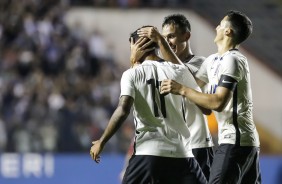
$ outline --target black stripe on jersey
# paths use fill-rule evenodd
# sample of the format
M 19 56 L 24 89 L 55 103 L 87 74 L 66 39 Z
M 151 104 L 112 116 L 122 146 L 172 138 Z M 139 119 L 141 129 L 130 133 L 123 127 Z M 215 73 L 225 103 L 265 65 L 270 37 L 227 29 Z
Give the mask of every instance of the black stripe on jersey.
M 136 130 L 135 130 L 135 134 L 133 148 L 133 155 L 135 155 L 136 151 L 136 142 L 137 134 L 141 133 L 140 132 Z M 135 129 L 137 128 L 137 122 L 135 117 L 134 119 Z
M 238 122 L 237 119 L 238 121 L 238 111 L 237 113 L 238 107 L 237 101 L 238 93 L 237 87 L 236 85 L 233 93 L 233 115 L 232 113 L 233 118 L 233 122 L 236 132 L 236 140 L 235 145 L 240 146 L 240 134 Z
M 184 121 L 186 122 L 185 113 L 186 108 L 184 99 L 182 97 L 182 108 L 181 106 L 182 110 L 182 113 Z
M 232 91 L 234 91 L 235 88 L 237 84 L 237 81 L 233 78 L 229 76 L 225 75 L 221 75 L 220 80 L 218 84 L 218 86 L 221 86 L 226 88 Z

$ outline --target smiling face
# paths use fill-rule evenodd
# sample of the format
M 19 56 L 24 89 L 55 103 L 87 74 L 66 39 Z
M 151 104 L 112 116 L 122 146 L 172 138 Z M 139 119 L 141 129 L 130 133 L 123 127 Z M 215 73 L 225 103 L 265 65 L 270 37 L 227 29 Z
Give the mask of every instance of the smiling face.
M 188 40 L 190 35 L 189 36 L 186 34 L 191 34 L 188 32 L 184 32 L 180 29 L 179 29 L 177 25 L 171 24 L 166 24 L 168 25 L 164 25 L 162 29 L 162 35 L 165 37 L 173 51 L 174 51 L 176 55 L 182 59 L 181 56 L 185 56 L 186 55 L 187 43 Z

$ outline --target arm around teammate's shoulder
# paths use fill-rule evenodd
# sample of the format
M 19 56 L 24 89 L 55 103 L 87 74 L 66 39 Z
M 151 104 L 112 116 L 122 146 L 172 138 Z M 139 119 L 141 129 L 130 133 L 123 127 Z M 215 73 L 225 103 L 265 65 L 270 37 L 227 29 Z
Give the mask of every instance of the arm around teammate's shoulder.
M 230 99 L 231 95 L 232 95 L 232 91 L 224 87 L 219 86 L 214 94 L 207 94 L 200 92 L 197 91 L 193 89 L 180 84 L 173 80 L 163 80 L 161 86 L 161 94 L 172 93 L 177 95 L 181 95 L 187 98 L 193 102 L 197 105 L 207 109 L 214 110 L 220 112 L 222 111 Z

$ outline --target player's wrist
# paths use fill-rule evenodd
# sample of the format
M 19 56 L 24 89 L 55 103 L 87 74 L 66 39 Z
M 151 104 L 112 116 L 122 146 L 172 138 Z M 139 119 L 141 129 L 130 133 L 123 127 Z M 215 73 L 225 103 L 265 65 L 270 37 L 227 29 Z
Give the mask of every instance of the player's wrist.
M 103 148 L 107 142 L 107 139 L 103 137 L 101 137 L 98 141 L 101 147 Z
M 186 97 L 187 93 L 187 90 L 190 88 L 187 88 L 184 86 L 182 84 L 179 90 L 179 94 L 182 96 Z
M 133 65 L 139 61 L 134 57 L 132 56 L 131 55 L 130 60 L 131 65 Z

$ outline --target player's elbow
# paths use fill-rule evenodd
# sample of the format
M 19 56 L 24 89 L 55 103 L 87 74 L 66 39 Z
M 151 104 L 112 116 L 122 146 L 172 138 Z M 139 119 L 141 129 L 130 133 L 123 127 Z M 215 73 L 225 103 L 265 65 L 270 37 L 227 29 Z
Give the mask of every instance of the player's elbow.
M 226 105 L 226 101 L 225 100 L 221 98 L 217 98 L 214 103 L 214 105 L 212 109 L 213 110 L 218 112 L 222 112 L 224 109 Z
M 126 118 L 127 118 L 130 112 L 130 108 L 120 107 L 119 109 L 119 113 L 121 117 Z
M 222 112 L 224 108 L 224 106 L 222 105 L 221 105 L 214 107 L 214 109 L 213 110 L 217 112 Z
M 132 97 L 128 96 L 122 96 L 120 99 L 119 106 L 118 104 L 117 111 L 120 117 L 121 116 L 123 118 L 128 116 L 129 114 L 134 101 L 134 99 Z
M 209 109 L 199 106 L 198 106 L 200 110 L 201 110 L 204 115 L 210 115 L 212 111 Z
M 218 112 L 222 112 L 223 111 L 230 100 L 232 95 L 232 92 L 226 88 L 222 87 L 218 87 L 216 93 L 214 94 L 212 99 L 215 105 L 215 107 L 216 108 L 212 109 Z
M 122 108 L 123 107 L 118 107 L 115 111 L 113 116 L 115 120 L 121 124 L 126 120 L 130 112 L 131 111 L 128 111 Z
M 209 109 L 205 109 L 203 112 L 204 115 L 211 115 L 212 111 Z

